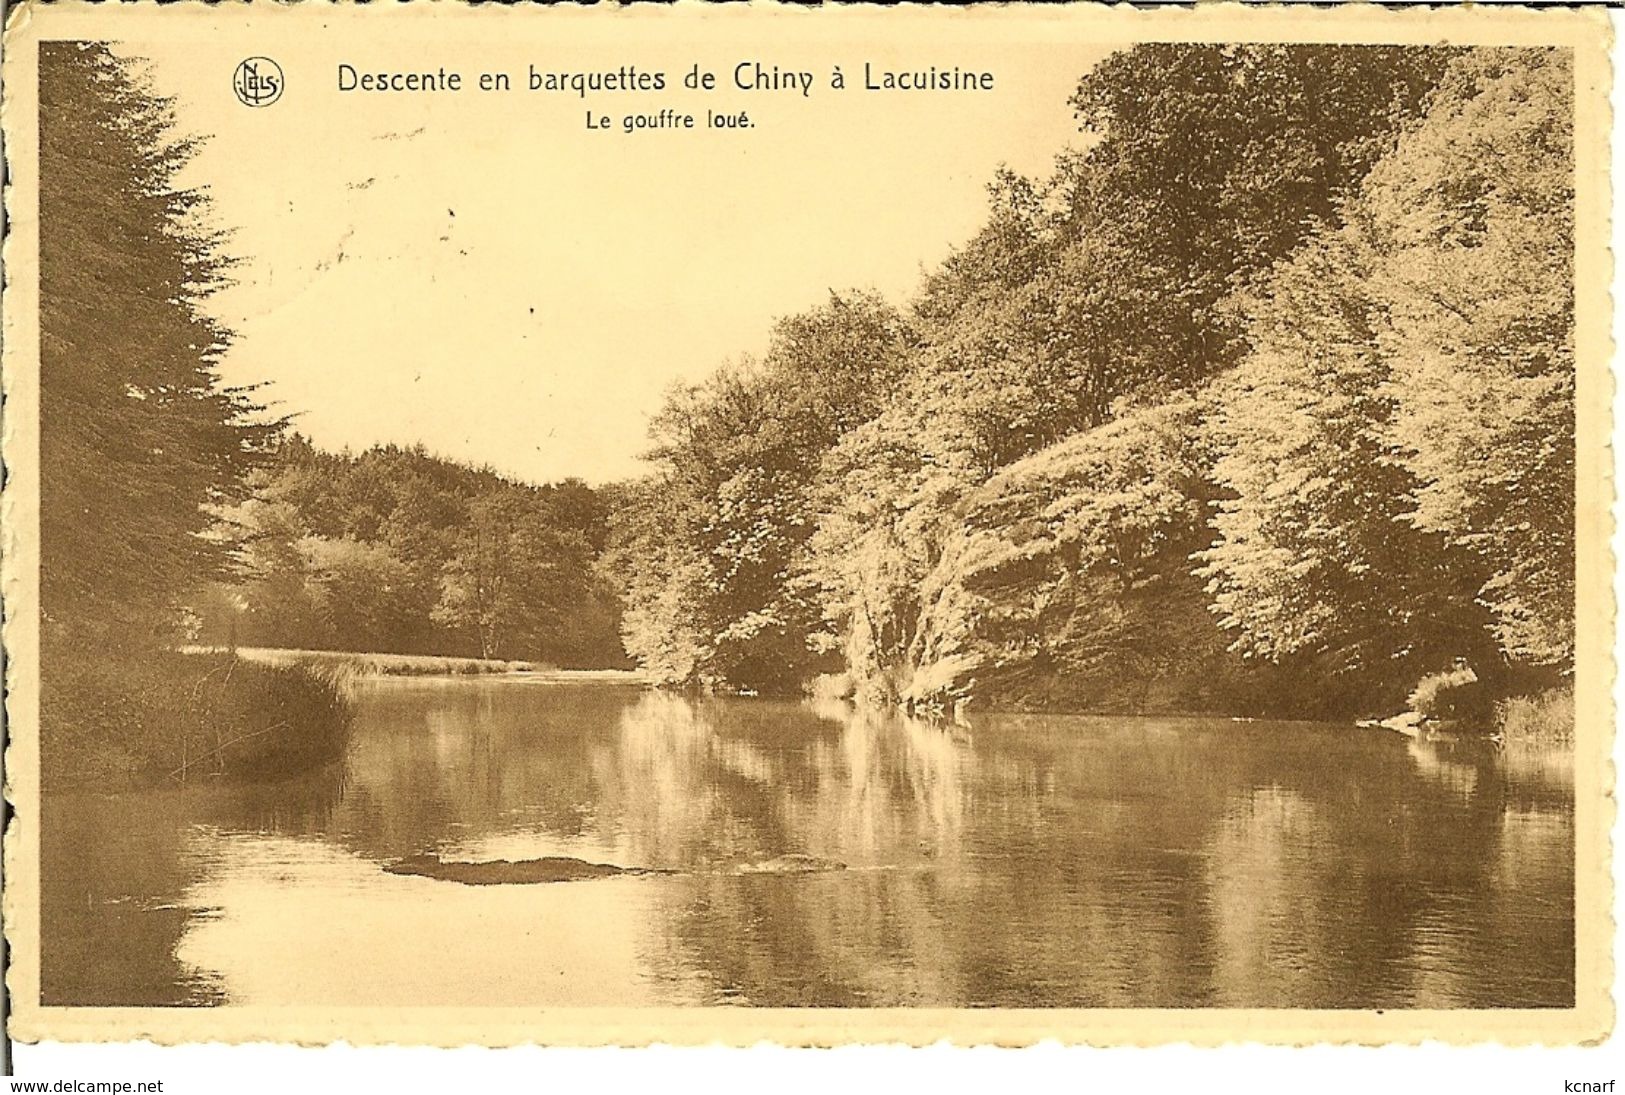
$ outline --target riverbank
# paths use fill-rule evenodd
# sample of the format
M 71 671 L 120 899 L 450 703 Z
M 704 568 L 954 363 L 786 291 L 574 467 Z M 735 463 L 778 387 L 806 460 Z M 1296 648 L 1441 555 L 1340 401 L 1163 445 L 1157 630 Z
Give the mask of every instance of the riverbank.
M 346 742 L 352 711 L 341 680 L 303 666 L 265 664 L 219 652 L 152 650 L 135 653 L 58 649 L 48 651 L 43 664 L 40 715 L 42 785 L 48 790 L 84 789 L 115 790 L 141 786 L 180 785 L 204 779 L 277 778 L 294 774 L 338 758 Z
M 1340 725 L 1398 732 L 1409 736 L 1438 732 L 1458 738 L 1476 738 L 1514 748 L 1542 750 L 1571 748 L 1574 740 L 1575 716 L 1573 684 L 1563 684 L 1500 696 L 1473 691 L 1467 699 L 1448 698 L 1453 690 L 1477 684 L 1472 674 L 1447 673 L 1432 675 L 1408 695 L 1406 709 L 1385 718 L 1351 716 L 1347 712 L 1327 711 L 1310 704 L 1294 711 L 1290 706 L 1277 707 L 1262 715 L 1256 709 L 1220 703 L 1206 706 L 1165 702 L 1169 691 L 1165 683 L 1142 679 L 1121 681 L 1098 706 L 1045 703 L 969 703 L 965 701 L 881 704 L 927 721 L 963 723 L 975 715 L 1012 715 L 1109 717 L 1266 719 Z M 832 673 L 812 677 L 802 692 L 814 704 L 831 702 L 863 704 L 858 686 L 848 673 Z M 1057 688 L 1051 692 L 1075 697 Z
M 430 655 L 410 655 L 360 652 L 240 647 L 236 654 L 243 660 L 274 667 L 300 667 L 332 678 L 341 684 L 360 678 L 510 677 L 530 682 L 593 682 L 638 687 L 650 685 L 649 675 L 635 669 L 563 669 L 537 662 Z M 190 648 L 198 652 L 221 653 L 209 648 Z
M 1432 732 L 1493 740 L 1508 748 L 1541 750 L 1570 748 L 1575 736 L 1575 709 L 1572 683 L 1499 696 L 1480 689 L 1476 678 L 1469 670 L 1459 669 L 1426 677 L 1410 695 L 1407 710 L 1384 719 L 1359 719 L 1361 727 L 1388 729 L 1411 736 Z
M 1575 703 L 1573 687 L 1550 690 L 1533 696 L 1509 698 L 1496 705 L 1497 729 L 1507 747 L 1545 748 L 1573 746 L 1576 727 Z
M 432 655 L 422 655 L 263 647 L 239 647 L 236 652 L 238 658 L 260 665 L 279 668 L 301 667 L 339 676 L 454 676 L 543 672 L 552 668 L 536 662 Z M 217 648 L 187 648 L 198 653 L 222 653 Z

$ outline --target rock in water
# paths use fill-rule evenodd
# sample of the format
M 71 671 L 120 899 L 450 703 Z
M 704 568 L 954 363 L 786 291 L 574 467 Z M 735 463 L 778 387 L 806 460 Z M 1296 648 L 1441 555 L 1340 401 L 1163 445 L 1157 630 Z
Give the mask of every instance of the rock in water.
M 568 857 L 547 857 L 519 861 L 501 860 L 480 862 L 442 861 L 436 854 L 410 856 L 384 866 L 384 870 L 390 874 L 419 876 L 469 885 L 530 884 L 601 878 L 629 874 L 667 873 L 653 870 L 594 863 Z
M 1420 714 L 1414 711 L 1407 711 L 1398 715 L 1379 721 L 1379 726 L 1410 736 L 1415 736 L 1419 734 L 1423 718 Z

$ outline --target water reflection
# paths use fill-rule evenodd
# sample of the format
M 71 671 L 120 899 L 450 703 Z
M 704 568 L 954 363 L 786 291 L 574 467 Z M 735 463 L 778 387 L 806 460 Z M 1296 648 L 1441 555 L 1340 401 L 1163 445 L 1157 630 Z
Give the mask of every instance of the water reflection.
M 987 717 L 970 732 L 836 706 L 686 699 L 613 686 L 467 681 L 381 682 L 365 691 L 354 743 L 342 764 L 286 785 L 47 800 L 44 831 L 44 991 L 47 1003 L 392 1003 L 1380 1007 L 1565 1006 L 1573 1001 L 1573 783 L 1568 761 L 1326 726 L 1204 720 Z M 563 856 L 674 873 L 548 885 L 471 886 L 383 872 L 390 860 L 424 853 L 469 860 Z

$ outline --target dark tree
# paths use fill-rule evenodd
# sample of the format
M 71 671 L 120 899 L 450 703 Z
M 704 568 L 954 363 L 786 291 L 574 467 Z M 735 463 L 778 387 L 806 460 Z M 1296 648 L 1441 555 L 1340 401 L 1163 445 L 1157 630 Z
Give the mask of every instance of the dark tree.
M 1074 347 L 1107 402 L 1131 384 L 1167 379 L 1183 382 L 1212 374 L 1237 361 L 1244 342 L 1241 329 L 1218 305 L 1233 290 L 1244 288 L 1304 241 L 1315 223 L 1329 216 L 1420 113 L 1456 51 L 1438 47 L 1151 43 L 1107 57 L 1081 81 L 1072 102 L 1083 129 L 1100 141 L 1059 179 L 1070 209 L 1061 234 L 1077 240 L 1060 263 L 1071 289 L 1063 294 L 1055 337 Z
M 147 639 L 163 633 L 181 596 L 230 566 L 234 544 L 214 513 L 245 496 L 245 478 L 280 428 L 258 416 L 250 392 L 222 385 L 216 367 L 232 336 L 205 308 L 228 269 L 220 232 L 206 224 L 206 195 L 177 185 L 177 175 L 196 152 L 197 142 L 178 137 L 170 103 L 153 94 L 130 64 L 99 43 L 59 42 L 40 46 L 41 491 L 42 603 L 48 637 L 81 641 Z

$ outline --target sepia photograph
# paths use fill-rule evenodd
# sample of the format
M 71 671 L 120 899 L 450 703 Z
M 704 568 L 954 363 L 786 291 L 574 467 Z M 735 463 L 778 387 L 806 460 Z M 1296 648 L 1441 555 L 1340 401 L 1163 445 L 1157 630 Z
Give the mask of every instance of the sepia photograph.
M 7 934 L 14 1039 L 544 1044 L 1183 1041 L 1580 1042 L 1612 1032 L 1613 658 L 1606 21 L 1586 12 L 977 10 L 485 11 L 470 7 L 115 10 L 21 6 L 7 28 L 6 498 Z

